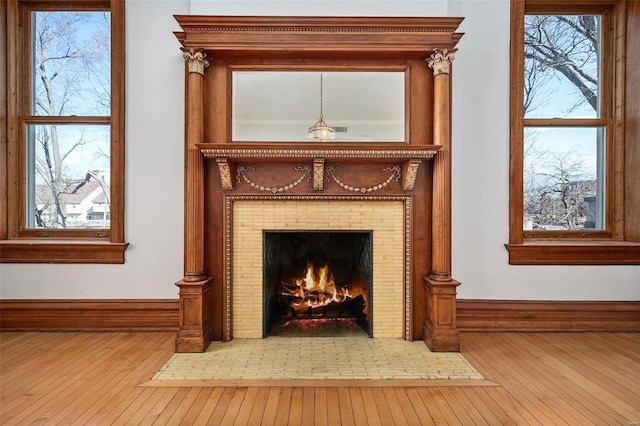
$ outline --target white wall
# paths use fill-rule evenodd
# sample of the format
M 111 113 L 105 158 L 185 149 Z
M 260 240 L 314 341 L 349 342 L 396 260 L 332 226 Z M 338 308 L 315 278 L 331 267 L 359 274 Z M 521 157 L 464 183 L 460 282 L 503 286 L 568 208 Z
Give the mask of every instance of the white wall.
M 191 13 L 195 15 L 205 15 L 292 16 L 431 16 L 447 16 L 447 0 L 295 0 L 191 0 Z
M 461 282 L 459 298 L 546 300 L 555 299 L 586 300 L 640 300 L 640 266 L 510 266 L 504 245 L 508 240 L 508 172 L 509 0 L 413 0 L 395 1 L 349 0 L 333 1 L 311 0 L 235 0 L 231 1 L 179 0 L 127 0 L 127 120 L 126 197 L 126 237 L 130 244 L 124 265 L 0 265 L 0 298 L 178 298 L 174 282 L 182 277 L 183 240 L 183 136 L 184 64 L 173 31 L 180 29 L 171 15 L 179 14 L 266 15 L 465 16 L 460 30 L 465 32 L 453 68 L 453 277 Z

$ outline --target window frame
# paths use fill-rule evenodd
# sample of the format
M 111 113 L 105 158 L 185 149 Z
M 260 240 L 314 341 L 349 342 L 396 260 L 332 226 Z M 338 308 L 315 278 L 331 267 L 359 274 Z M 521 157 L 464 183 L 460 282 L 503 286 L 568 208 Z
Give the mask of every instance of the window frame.
M 0 157 L 0 164 L 5 165 L 6 174 L 0 179 L 0 198 L 4 207 L 0 210 L 0 262 L 15 263 L 124 263 L 124 252 L 127 246 L 124 239 L 124 191 L 125 51 L 125 2 L 117 0 L 8 0 L 0 12 L 3 25 L 1 34 L 6 60 L 0 71 L 6 82 L 6 90 L 0 93 L 2 105 L 6 112 L 7 122 L 2 124 L 3 142 Z M 26 228 L 26 133 L 28 125 L 69 124 L 75 123 L 105 125 L 110 126 L 110 206 L 111 220 L 109 229 L 52 229 Z M 109 11 L 111 16 L 111 116 L 37 116 L 32 114 L 30 101 L 31 91 L 31 11 Z M 8 34 L 16 34 L 15 39 Z
M 505 245 L 509 253 L 509 263 L 514 265 L 589 264 L 640 264 L 640 243 L 625 239 L 625 211 L 631 211 L 625 199 L 625 144 L 629 143 L 625 138 L 625 87 L 629 79 L 638 76 L 625 75 L 626 19 L 624 1 L 569 0 L 559 3 L 548 0 L 511 0 L 510 103 L 510 188 L 509 211 L 509 243 Z M 603 230 L 528 231 L 523 228 L 524 198 L 524 128 L 529 127 L 588 127 L 601 126 L 606 129 L 605 226 Z M 524 118 L 524 23 L 526 14 L 597 14 L 602 16 L 602 55 L 603 79 L 600 92 L 601 115 L 597 119 L 584 119 Z

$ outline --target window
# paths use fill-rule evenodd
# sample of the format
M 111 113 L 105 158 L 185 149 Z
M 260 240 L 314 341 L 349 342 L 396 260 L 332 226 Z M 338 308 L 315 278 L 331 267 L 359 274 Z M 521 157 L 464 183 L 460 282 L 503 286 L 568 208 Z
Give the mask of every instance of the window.
M 124 2 L 116 0 L 70 1 L 61 2 L 53 1 L 10 0 L 6 5 L 6 34 L 19 34 L 15 39 L 6 36 L 7 80 L 7 147 L 3 159 L 7 165 L 7 180 L 3 182 L 8 208 L 2 215 L 2 261 L 37 262 L 122 262 L 124 258 L 123 206 L 124 108 Z
M 512 264 L 560 264 L 639 263 L 638 246 L 625 236 L 624 215 L 629 206 L 625 204 L 624 175 L 615 171 L 625 169 L 625 134 L 624 130 L 625 84 L 625 23 L 624 2 L 607 1 L 574 2 L 570 0 L 562 3 L 540 0 L 512 0 L 511 95 L 511 135 L 510 242 L 507 246 Z
M 606 223 L 608 218 L 606 182 L 611 180 L 611 167 L 607 167 L 607 135 L 611 135 L 612 115 L 611 102 L 601 93 L 611 93 L 612 70 L 605 61 L 612 56 L 608 50 L 610 34 L 602 31 L 603 23 L 607 25 L 608 16 L 601 14 L 539 14 L 527 13 L 524 18 L 524 81 L 523 226 L 526 238 L 561 236 L 558 231 L 581 231 L 581 237 L 611 236 L 611 223 Z

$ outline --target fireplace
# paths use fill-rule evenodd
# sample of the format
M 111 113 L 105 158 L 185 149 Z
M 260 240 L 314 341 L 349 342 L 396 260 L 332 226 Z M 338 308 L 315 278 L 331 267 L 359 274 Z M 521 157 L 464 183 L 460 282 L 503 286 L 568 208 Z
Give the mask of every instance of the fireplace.
M 363 330 L 372 338 L 372 311 L 371 307 L 373 270 L 372 241 L 372 231 L 323 231 L 294 230 L 290 231 L 264 231 L 263 236 L 263 303 L 263 335 L 312 336 L 331 336 L 352 335 Z
M 360 291 L 362 309 L 335 315 L 364 324 L 362 329 L 368 336 L 423 340 L 432 351 L 458 351 L 459 341 L 456 325 L 456 288 L 460 283 L 451 277 L 451 66 L 461 33 L 456 32 L 462 18 L 313 17 L 176 16 L 183 31 L 176 32 L 185 60 L 185 223 L 184 276 L 178 283 L 180 298 L 179 328 L 176 339 L 176 352 L 203 352 L 212 340 L 265 337 L 278 322 L 310 320 L 314 325 L 331 318 L 327 310 L 302 296 L 302 303 L 311 303 L 311 310 L 276 300 L 284 293 L 295 300 L 295 283 L 309 276 L 333 277 L 334 287 L 353 287 L 348 294 Z M 259 130 L 246 140 L 233 127 L 239 117 L 234 116 L 234 72 L 268 72 L 275 71 L 309 72 L 390 72 L 403 74 L 400 89 L 404 105 L 398 134 L 389 140 L 369 138 L 368 132 L 358 132 L 360 139 L 348 139 L 361 120 L 369 120 L 368 130 L 383 124 L 384 118 L 358 116 L 340 130 L 347 139 L 309 142 L 305 135 L 290 140 L 266 137 Z M 338 261 L 332 257 L 344 251 L 341 244 L 312 253 L 300 248 L 314 244 L 296 242 L 301 230 L 323 241 L 350 238 L 353 248 Z M 297 248 L 275 254 L 273 239 Z M 352 251 L 364 251 L 370 246 L 370 253 L 354 261 Z M 351 277 L 343 279 L 345 264 L 353 264 Z M 286 117 L 287 129 L 308 127 L 291 123 L 292 117 Z M 368 256 L 372 266 L 360 266 Z M 308 290 L 317 299 L 320 290 Z
M 358 324 L 362 334 L 382 338 L 399 338 L 410 339 L 413 325 L 410 310 L 411 287 L 409 270 L 411 265 L 410 238 L 407 225 L 410 215 L 410 203 L 408 197 L 299 197 L 258 197 L 228 196 L 227 201 L 227 232 L 226 263 L 232 266 L 226 275 L 223 297 L 225 301 L 224 335 L 230 338 L 262 338 L 265 334 L 264 318 L 270 316 L 264 295 L 266 276 L 279 275 L 272 280 L 291 282 L 306 273 L 308 260 L 317 268 L 327 265 L 338 283 L 346 281 L 344 273 L 346 262 L 353 262 L 353 256 L 343 248 L 332 247 L 328 251 L 324 246 L 353 244 L 352 251 L 368 253 L 356 260 L 357 266 L 351 267 L 356 280 L 362 283 L 364 277 L 369 277 L 365 313 L 370 324 L 366 332 Z M 296 241 L 285 242 L 286 250 L 293 248 L 296 252 L 278 255 L 291 258 L 287 260 L 278 259 L 277 265 L 269 265 L 272 256 L 265 253 L 265 248 L 272 245 L 274 238 L 282 243 L 295 237 Z M 321 321 L 307 322 L 306 326 L 319 325 Z M 287 273 L 282 271 L 281 263 L 286 265 Z M 310 236 L 315 242 L 303 241 Z M 329 329 L 335 322 L 321 328 Z

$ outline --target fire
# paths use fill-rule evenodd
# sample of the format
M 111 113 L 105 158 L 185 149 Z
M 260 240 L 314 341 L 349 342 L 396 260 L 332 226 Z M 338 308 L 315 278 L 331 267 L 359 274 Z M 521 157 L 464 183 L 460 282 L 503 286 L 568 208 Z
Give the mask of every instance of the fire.
M 341 288 L 336 285 L 333 274 L 330 271 L 328 265 L 316 268 L 314 265 L 308 262 L 302 278 L 297 278 L 293 284 L 282 282 L 283 290 L 283 295 L 290 296 L 293 298 L 291 305 L 296 310 L 326 306 L 332 302 L 340 302 L 345 301 L 353 297 L 346 288 Z

